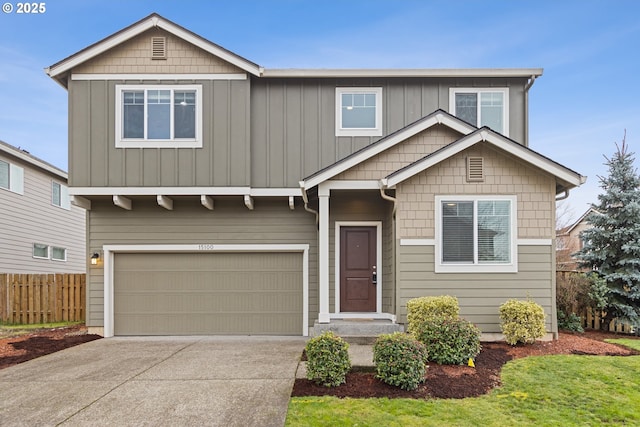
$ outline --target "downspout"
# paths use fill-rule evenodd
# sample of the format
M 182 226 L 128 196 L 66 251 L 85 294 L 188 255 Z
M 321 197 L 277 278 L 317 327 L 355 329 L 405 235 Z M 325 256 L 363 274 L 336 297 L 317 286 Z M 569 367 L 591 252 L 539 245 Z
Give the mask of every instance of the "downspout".
M 533 85 L 537 77 L 538 76 L 532 75 L 529 80 L 525 86 L 525 146 L 528 147 L 529 145 L 529 90 Z
M 306 211 L 315 215 L 316 223 L 317 226 L 319 223 L 319 212 L 308 207 L 308 196 L 304 187 L 304 182 L 300 181 L 299 183 L 301 190 L 304 206 L 305 211 Z
M 565 189 L 563 193 L 560 197 L 556 197 L 555 200 L 556 201 L 561 201 L 567 199 L 569 196 L 569 192 L 571 192 L 567 189 Z
M 385 200 L 390 201 L 393 203 L 393 209 L 392 213 L 393 217 L 395 217 L 397 206 L 397 199 L 385 193 L 385 189 L 387 188 L 387 180 L 388 179 L 384 178 L 379 181 L 379 185 L 381 197 Z

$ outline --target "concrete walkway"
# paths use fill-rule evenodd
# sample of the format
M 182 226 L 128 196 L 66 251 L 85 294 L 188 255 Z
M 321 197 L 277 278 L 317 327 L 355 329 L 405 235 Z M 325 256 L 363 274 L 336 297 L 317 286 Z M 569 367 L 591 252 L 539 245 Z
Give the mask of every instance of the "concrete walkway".
M 175 337 L 137 338 L 108 338 L 91 342 L 46 356 L 0 371 L 0 426 L 282 426 L 285 421 L 289 399 L 300 357 L 306 341 L 304 337 Z

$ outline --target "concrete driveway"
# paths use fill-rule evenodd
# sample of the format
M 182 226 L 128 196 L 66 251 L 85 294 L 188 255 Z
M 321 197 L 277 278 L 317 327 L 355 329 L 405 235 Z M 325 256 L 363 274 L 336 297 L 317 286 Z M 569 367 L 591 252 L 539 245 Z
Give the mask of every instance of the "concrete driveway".
M 306 339 L 301 337 L 136 337 L 102 339 L 77 346 L 0 371 L 0 425 L 5 426 L 146 426 L 283 426 L 297 367 Z

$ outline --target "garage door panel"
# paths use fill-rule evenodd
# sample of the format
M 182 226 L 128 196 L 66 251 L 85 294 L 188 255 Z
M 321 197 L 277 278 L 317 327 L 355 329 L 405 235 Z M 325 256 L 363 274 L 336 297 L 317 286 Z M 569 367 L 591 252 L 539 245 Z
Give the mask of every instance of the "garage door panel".
M 182 335 L 205 334 L 260 334 L 301 335 L 303 303 L 302 298 L 302 257 L 300 253 L 192 253 L 172 254 L 162 253 L 158 254 L 116 254 L 114 284 L 114 327 L 116 335 Z

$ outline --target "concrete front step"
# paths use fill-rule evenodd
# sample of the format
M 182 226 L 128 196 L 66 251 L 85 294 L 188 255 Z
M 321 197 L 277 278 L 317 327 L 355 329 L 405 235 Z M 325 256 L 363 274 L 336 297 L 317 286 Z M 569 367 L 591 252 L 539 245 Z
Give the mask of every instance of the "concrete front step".
M 351 343 L 364 345 L 373 344 L 378 335 L 392 333 L 398 331 L 403 332 L 403 326 L 389 320 L 379 319 L 334 319 L 329 323 L 319 323 L 316 321 L 311 331 L 311 336 L 316 336 L 325 331 L 331 331 Z

